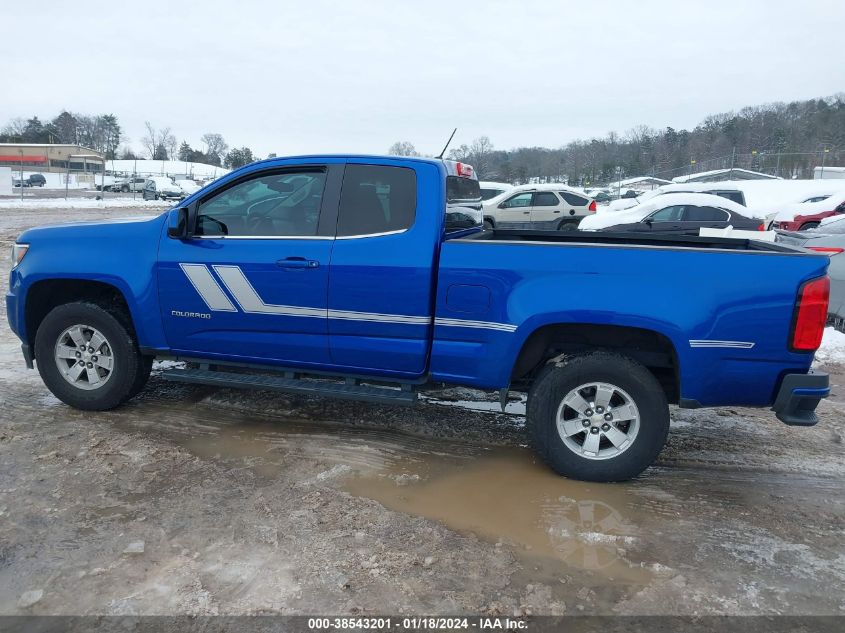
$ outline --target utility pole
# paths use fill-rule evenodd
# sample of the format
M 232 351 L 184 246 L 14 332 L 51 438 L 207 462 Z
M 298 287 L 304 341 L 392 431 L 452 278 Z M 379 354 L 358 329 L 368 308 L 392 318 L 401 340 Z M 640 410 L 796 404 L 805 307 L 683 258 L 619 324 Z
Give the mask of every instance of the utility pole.
M 23 191 L 24 187 L 23 174 L 23 151 L 22 148 L 19 152 L 21 156 L 20 161 L 20 180 L 19 184 L 20 186 L 21 202 L 23 202 Z
M 732 180 L 733 172 L 735 165 L 736 151 L 736 147 L 734 144 L 732 151 L 731 163 L 731 167 L 728 180 Z
M 822 159 L 821 170 L 820 175 L 820 179 L 824 179 L 824 170 L 826 154 L 830 152 L 830 148 L 825 145 L 823 146 Z

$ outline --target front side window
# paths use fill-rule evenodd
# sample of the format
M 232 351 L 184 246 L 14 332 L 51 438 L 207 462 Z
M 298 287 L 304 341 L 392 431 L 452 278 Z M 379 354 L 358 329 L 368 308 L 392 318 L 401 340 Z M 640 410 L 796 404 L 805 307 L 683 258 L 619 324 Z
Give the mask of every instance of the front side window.
M 585 198 L 577 195 L 570 192 L 560 192 L 560 194 L 568 204 L 578 207 L 587 205 L 589 201 Z
M 560 202 L 556 195 L 551 192 L 537 192 L 534 196 L 533 206 L 558 206 Z
M 413 225 L 416 208 L 416 176 L 414 170 L 402 167 L 370 165 L 346 165 L 341 193 L 337 231 L 337 237 L 364 236 L 392 232 L 408 229 Z
M 654 212 L 648 219 L 654 222 L 674 222 L 681 221 L 685 207 L 682 205 L 674 205 Z
M 531 206 L 532 193 L 528 192 L 515 195 L 502 203 L 500 208 L 522 208 Z
M 687 206 L 684 211 L 683 220 L 689 222 L 726 222 L 730 219 L 727 211 L 713 207 Z
M 316 235 L 324 186 L 326 178 L 325 170 L 266 173 L 238 183 L 202 201 L 199 205 L 196 235 L 213 236 L 291 237 Z

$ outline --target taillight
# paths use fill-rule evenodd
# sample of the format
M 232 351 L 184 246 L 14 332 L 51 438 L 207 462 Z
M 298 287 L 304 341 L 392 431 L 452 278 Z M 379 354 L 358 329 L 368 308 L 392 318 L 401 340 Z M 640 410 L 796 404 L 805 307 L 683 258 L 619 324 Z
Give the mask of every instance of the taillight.
M 842 253 L 845 249 L 841 248 L 831 247 L 817 247 L 809 246 L 807 250 L 812 250 L 818 252 L 824 253 L 831 257 L 837 254 Z
M 591 201 L 587 209 L 591 212 L 596 212 L 597 210 L 597 204 L 595 200 Z
M 457 175 L 461 177 L 467 177 L 471 178 L 473 175 L 473 166 L 459 162 L 458 162 L 456 166 Z
M 765 231 L 765 225 L 766 224 L 762 223 L 757 227 L 757 231 Z
M 800 287 L 794 313 L 790 341 L 790 350 L 804 352 L 817 350 L 821 343 L 828 312 L 830 282 L 828 276 L 824 276 L 806 282 Z

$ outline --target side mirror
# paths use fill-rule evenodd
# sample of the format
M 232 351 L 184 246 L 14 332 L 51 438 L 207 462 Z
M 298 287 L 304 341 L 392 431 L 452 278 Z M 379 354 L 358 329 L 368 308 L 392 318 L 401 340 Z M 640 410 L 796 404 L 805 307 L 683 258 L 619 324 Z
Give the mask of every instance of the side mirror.
M 181 207 L 171 210 L 168 216 L 168 227 L 167 232 L 169 238 L 176 239 L 185 239 L 190 236 L 189 225 L 190 215 L 188 207 Z

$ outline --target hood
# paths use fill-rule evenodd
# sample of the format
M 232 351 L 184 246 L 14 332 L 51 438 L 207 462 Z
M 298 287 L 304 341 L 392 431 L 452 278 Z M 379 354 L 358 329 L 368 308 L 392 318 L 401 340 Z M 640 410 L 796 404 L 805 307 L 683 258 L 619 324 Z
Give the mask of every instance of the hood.
M 99 221 L 85 221 L 43 226 L 28 229 L 19 236 L 16 241 L 23 243 L 33 243 L 56 240 L 63 241 L 71 239 L 84 239 L 90 237 L 100 237 L 113 240 L 127 239 L 153 232 L 157 234 L 165 218 L 166 213 L 156 216 L 139 216 L 111 219 Z

